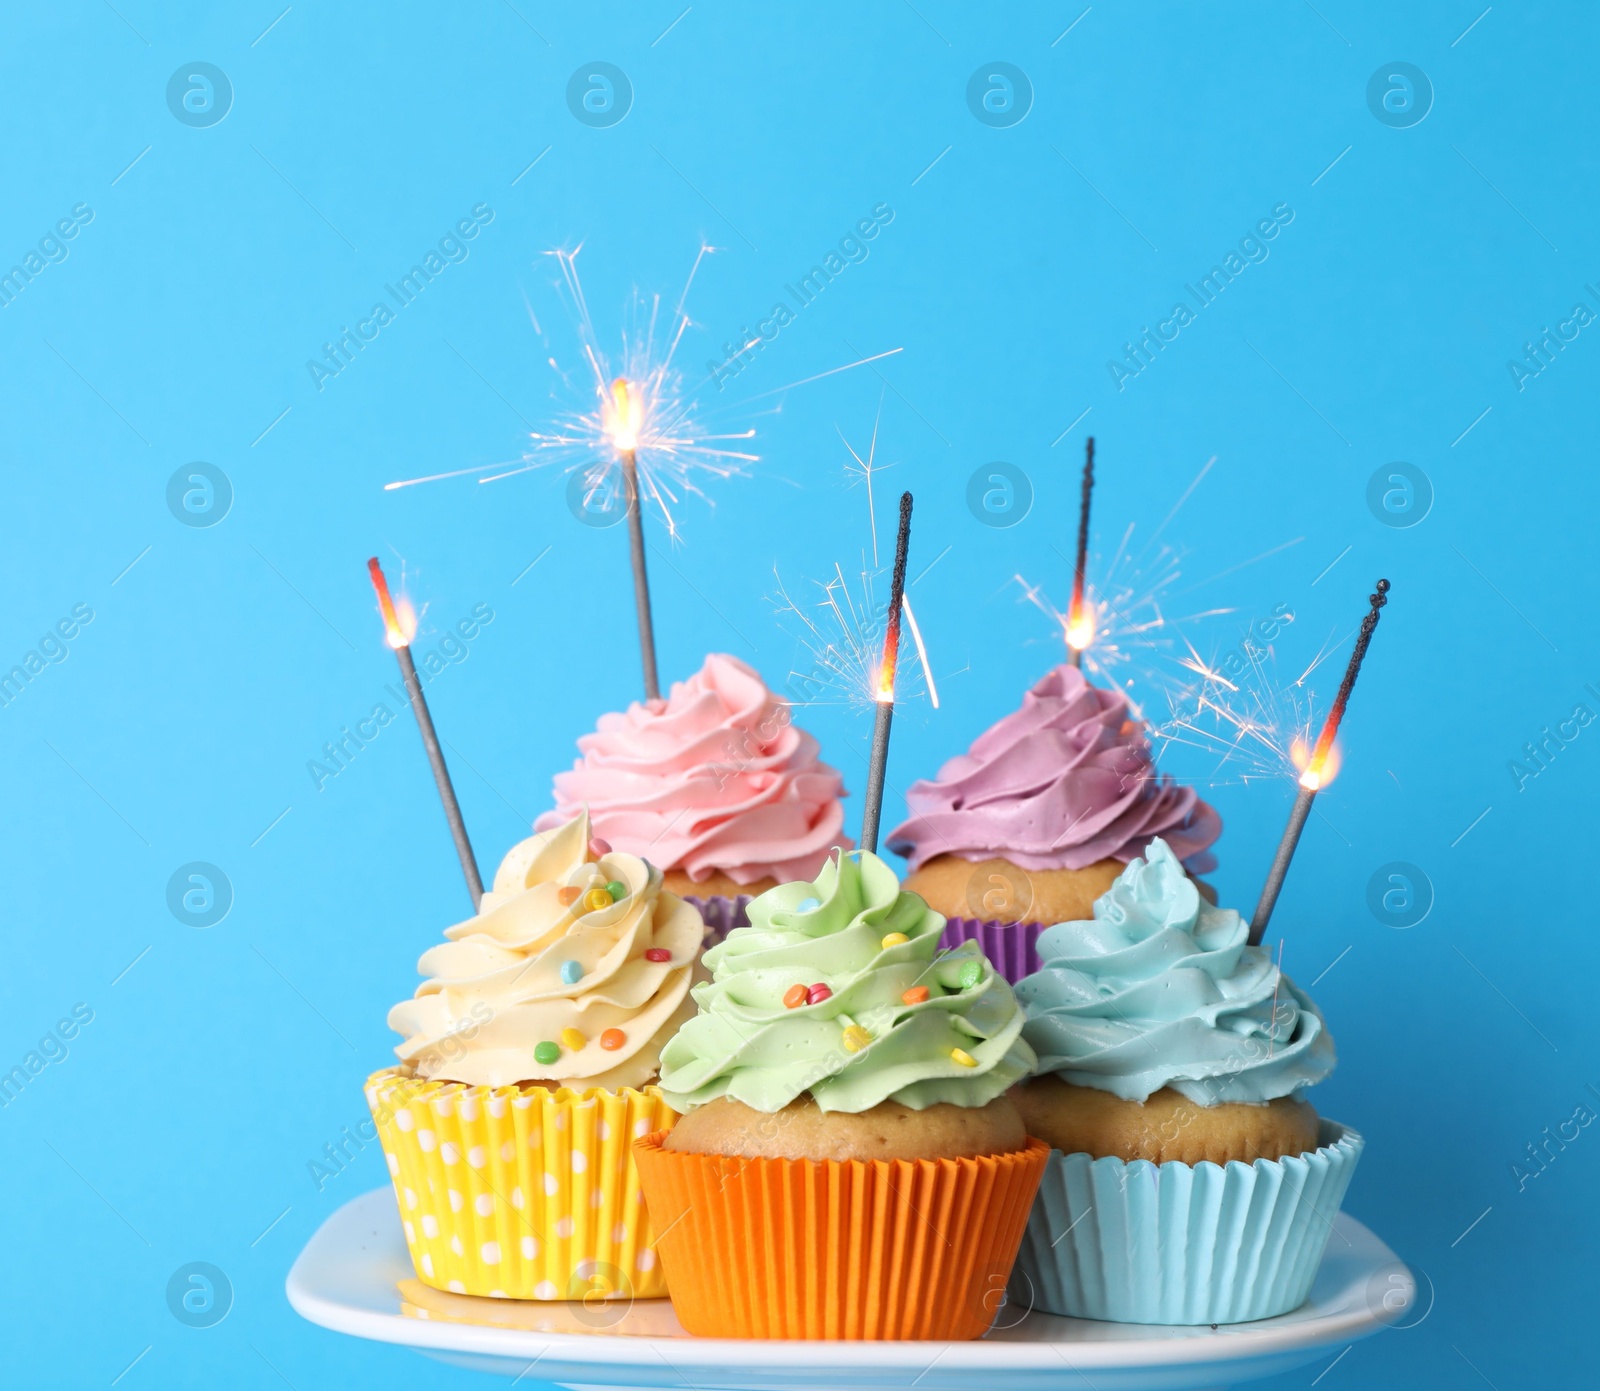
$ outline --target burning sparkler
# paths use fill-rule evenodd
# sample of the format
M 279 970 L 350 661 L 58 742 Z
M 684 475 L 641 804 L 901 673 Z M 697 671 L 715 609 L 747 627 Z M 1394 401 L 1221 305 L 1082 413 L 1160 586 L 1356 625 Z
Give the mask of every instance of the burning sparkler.
M 634 587 L 646 700 L 659 700 L 659 688 L 650 593 L 648 581 L 637 458 L 638 445 L 643 419 L 642 403 L 638 392 L 630 389 L 627 379 L 619 377 L 612 383 L 612 397 L 605 421 L 613 448 L 620 463 L 624 481 L 630 544 L 630 557 Z
M 860 843 L 867 852 L 876 852 L 895 696 L 895 682 L 902 622 L 900 605 L 903 601 L 913 498 L 910 491 L 901 494 L 896 550 L 882 652 L 875 689 L 876 712 L 863 814 Z
M 481 877 L 439 741 L 410 650 L 410 644 L 416 629 L 416 618 L 409 603 L 403 597 L 398 604 L 393 600 L 378 558 L 374 557 L 368 561 L 369 575 L 378 600 L 388 643 L 395 652 L 467 884 L 476 913 L 483 893 Z
M 1290 817 L 1253 917 L 1248 942 L 1257 946 L 1262 941 L 1313 802 L 1318 792 L 1331 780 L 1335 767 L 1333 756 L 1336 736 L 1367 650 L 1387 599 L 1390 582 L 1380 578 L 1369 600 L 1369 611 L 1362 623 L 1349 663 L 1323 726 L 1298 779 L 1299 789 Z
M 1285 778 L 1297 783 L 1312 761 L 1316 724 L 1311 677 L 1342 643 L 1333 633 L 1295 678 L 1286 681 L 1278 673 L 1277 648 L 1269 641 L 1257 642 L 1253 632 L 1225 659 L 1204 659 L 1189 640 L 1183 637 L 1185 652 L 1175 663 L 1186 675 L 1183 685 L 1168 688 L 1168 718 L 1152 727 L 1153 738 L 1213 755 L 1217 761 L 1204 781 L 1212 786 L 1230 780 L 1221 776 L 1227 770 L 1241 783 Z M 1340 748 L 1336 741 L 1324 753 L 1316 776 L 1324 787 L 1339 770 Z
M 1135 674 L 1148 684 L 1170 684 L 1168 663 L 1184 626 L 1233 611 L 1227 608 L 1212 608 L 1170 619 L 1165 612 L 1169 593 L 1182 577 L 1183 553 L 1164 544 L 1148 559 L 1136 556 L 1131 549 L 1135 528 L 1130 524 L 1105 572 L 1103 585 L 1086 585 L 1076 607 L 1057 608 L 1043 588 L 1019 574 L 1012 576 L 1021 591 L 1019 602 L 1030 603 L 1049 619 L 1055 639 L 1064 642 L 1073 665 L 1082 665 L 1107 683 L 1126 688 Z
M 1065 629 L 1070 664 L 1081 669 L 1084 651 L 1093 642 L 1096 630 L 1093 609 L 1085 603 L 1085 577 L 1089 536 L 1090 508 L 1094 477 L 1094 440 L 1091 435 L 1086 441 L 1086 456 L 1081 485 L 1079 527 L 1072 593 Z
M 887 610 L 876 597 L 880 576 L 873 480 L 886 466 L 876 462 L 877 423 L 864 456 L 840 434 L 854 464 L 845 467 L 852 481 L 865 483 L 872 553 L 870 564 L 863 552 L 858 578 L 854 585 L 838 562 L 827 580 L 814 581 L 819 596 L 805 605 L 793 599 L 777 571 L 776 605 L 780 619 L 813 659 L 809 671 L 790 670 L 788 687 L 797 705 L 841 704 L 859 710 L 875 708 L 883 672 L 882 647 Z M 899 662 L 894 676 L 899 704 L 922 693 L 924 686 L 934 709 L 939 707 L 939 693 L 928 662 L 926 648 L 909 595 L 902 594 L 899 605 L 917 657 Z
M 565 399 L 550 429 L 530 431 L 528 447 L 519 461 L 453 470 L 385 484 L 386 490 L 475 475 L 482 485 L 553 465 L 579 477 L 583 500 L 620 494 L 625 501 L 646 697 L 656 699 L 659 689 L 643 527 L 644 509 L 655 509 L 672 540 L 679 540 L 678 508 L 691 494 L 710 500 L 701 483 L 745 475 L 759 456 L 735 446 L 754 437 L 754 429 L 717 434 L 704 422 L 696 397 L 706 382 L 690 390 L 673 362 L 691 321 L 684 308 L 702 261 L 714 248 L 702 245 L 682 290 L 664 323 L 662 297 L 634 296 L 615 360 L 603 350 L 577 269 L 578 251 L 551 251 L 561 268 L 560 288 L 574 320 L 583 365 L 575 378 L 551 356 L 547 359 Z M 770 397 L 900 352 L 894 348 L 761 394 Z M 541 339 L 545 335 L 530 305 L 530 318 Z
M 628 468 L 623 455 L 632 454 L 637 498 L 658 511 L 672 539 L 679 536 L 677 509 L 687 496 L 707 497 L 701 482 L 744 475 L 759 456 L 730 446 L 754 437 L 754 429 L 716 434 L 702 421 L 698 404 L 673 361 L 691 321 L 684 308 L 700 265 L 713 248 L 702 245 L 666 324 L 662 323 L 662 296 L 634 296 L 615 360 L 603 350 L 577 269 L 578 250 L 551 252 L 561 268 L 561 289 L 575 320 L 582 368 L 578 381 L 551 356 L 547 359 L 565 399 L 550 429 L 530 432 L 530 445 L 520 461 L 461 469 L 388 483 L 386 490 L 477 474 L 479 483 L 492 483 L 550 465 L 582 473 L 586 495 L 604 491 L 613 470 Z M 626 383 L 625 400 L 618 402 L 617 381 Z M 542 339 L 544 333 L 530 307 L 530 319 Z

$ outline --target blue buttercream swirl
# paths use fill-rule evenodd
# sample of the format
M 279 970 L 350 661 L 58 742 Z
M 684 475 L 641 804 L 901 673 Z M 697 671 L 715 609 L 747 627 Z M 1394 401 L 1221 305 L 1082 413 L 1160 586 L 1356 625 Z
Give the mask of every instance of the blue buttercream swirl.
M 1274 964 L 1268 947 L 1247 945 L 1248 927 L 1237 912 L 1210 907 L 1165 842 L 1156 838 L 1144 858 L 1135 858 L 1094 906 L 1093 920 L 1060 923 L 1042 933 L 1037 944 L 1042 968 L 1015 986 L 1028 1014 L 1023 1036 L 1038 1054 L 1037 1074 L 1054 1072 L 1065 1081 L 1140 1102 L 1167 1085 L 1201 1106 L 1232 1102 L 1263 1104 L 1326 1078 L 1335 1064 L 1334 1046 L 1318 1008 Z

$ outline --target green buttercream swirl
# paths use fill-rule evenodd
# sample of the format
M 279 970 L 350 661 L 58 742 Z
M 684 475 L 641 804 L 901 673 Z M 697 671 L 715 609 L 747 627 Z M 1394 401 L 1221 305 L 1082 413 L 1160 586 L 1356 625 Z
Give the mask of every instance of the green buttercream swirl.
M 1020 1034 L 1024 1018 L 1010 987 L 971 941 L 942 953 L 938 943 L 946 921 L 914 893 L 902 891 L 895 872 L 873 853 L 835 853 L 815 881 L 786 883 L 754 899 L 748 907 L 750 926 L 735 929 L 703 958 L 714 978 L 692 988 L 699 1010 L 662 1050 L 660 1087 L 670 1104 L 681 1112 L 725 1095 L 763 1113 L 774 1113 L 807 1092 L 824 1111 L 861 1112 L 889 1099 L 919 1110 L 938 1103 L 982 1107 L 1030 1072 L 1037 1059 Z M 792 986 L 828 985 L 830 998 L 790 1009 L 783 999 Z M 844 1034 L 853 1025 L 871 1037 L 856 1052 L 847 1049 Z M 915 985 L 929 988 L 928 1000 L 908 1006 L 901 997 Z M 881 940 L 896 932 L 909 940 L 884 948 Z M 955 1049 L 973 1059 L 974 1067 L 956 1061 Z

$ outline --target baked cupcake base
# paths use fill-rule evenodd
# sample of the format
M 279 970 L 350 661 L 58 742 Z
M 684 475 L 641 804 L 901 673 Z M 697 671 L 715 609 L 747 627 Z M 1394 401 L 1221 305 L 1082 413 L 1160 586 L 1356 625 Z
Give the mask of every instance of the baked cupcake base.
M 1313 1150 L 1318 1144 L 1319 1120 L 1310 1103 L 1290 1095 L 1263 1104 L 1229 1103 L 1201 1106 L 1170 1087 L 1161 1089 L 1142 1102 L 1127 1100 L 1097 1088 L 1072 1085 L 1050 1073 L 1020 1084 L 1011 1094 L 1029 1132 L 1062 1152 L 1163 1163 L 1176 1160 L 1185 1163 L 1272 1160 Z
M 700 1336 L 775 1339 L 971 1339 L 982 1335 L 994 1319 L 1049 1151 L 1041 1141 L 1029 1140 L 1024 1150 L 979 1158 L 849 1161 L 737 1157 L 668 1151 L 660 1134 L 637 1142 L 636 1157 L 653 1219 L 662 1233 L 660 1249 L 676 1313 L 686 1330 Z
M 940 1103 L 918 1111 L 889 1100 L 860 1113 L 824 1112 L 812 1099 L 803 1096 L 777 1112 L 764 1113 L 722 1097 L 690 1111 L 667 1136 L 664 1146 L 669 1152 L 711 1154 L 727 1157 L 825 1160 L 917 1160 L 933 1155 L 948 1158 L 977 1157 L 1024 1150 L 1029 1135 L 1012 1100 L 1004 1095 L 979 1108 Z
M 654 1086 L 642 1089 L 550 1088 L 535 1084 L 494 1088 L 418 1080 L 388 1068 L 369 1077 L 365 1089 L 398 1199 L 406 1240 L 419 1279 L 434 1288 L 460 1294 L 539 1300 L 650 1298 L 666 1294 L 653 1225 L 643 1202 L 632 1146 L 637 1137 L 666 1129 L 678 1118 Z
M 1049 1313 L 1116 1322 L 1189 1325 L 1244 1322 L 1286 1313 L 1305 1301 L 1364 1143 L 1359 1134 L 1324 1119 L 1316 1150 L 1274 1161 L 1157 1164 L 1052 1151 L 1008 1287 L 1008 1303 Z
M 919 895 L 936 911 L 948 918 L 940 945 L 952 949 L 968 939 L 977 941 L 983 953 L 1012 985 L 1039 969 L 1037 942 L 1042 931 L 1056 923 L 1092 919 L 1094 903 L 1127 867 L 1122 861 L 1108 857 L 1081 869 L 1025 870 L 1000 857 L 973 862 L 950 854 L 932 858 L 905 879 L 904 888 Z M 1203 898 L 1214 904 L 1217 896 L 1208 884 L 1194 880 Z

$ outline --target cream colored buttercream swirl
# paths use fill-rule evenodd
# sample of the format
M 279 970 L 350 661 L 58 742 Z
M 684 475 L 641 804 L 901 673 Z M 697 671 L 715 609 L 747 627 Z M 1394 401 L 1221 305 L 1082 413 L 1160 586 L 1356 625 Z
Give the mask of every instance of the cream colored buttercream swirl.
M 592 859 L 588 818 L 582 815 L 521 842 L 506 855 L 475 917 L 446 930 L 447 941 L 424 952 L 418 968 L 426 978 L 414 997 L 392 1008 L 387 1023 L 406 1040 L 395 1052 L 418 1076 L 492 1087 L 534 1081 L 608 1087 L 642 1086 L 656 1079 L 662 1047 L 695 1008 L 688 989 L 704 934 L 696 908 L 663 889 L 661 871 L 636 856 L 612 852 Z M 606 906 L 585 912 L 583 894 L 618 883 L 626 892 Z

